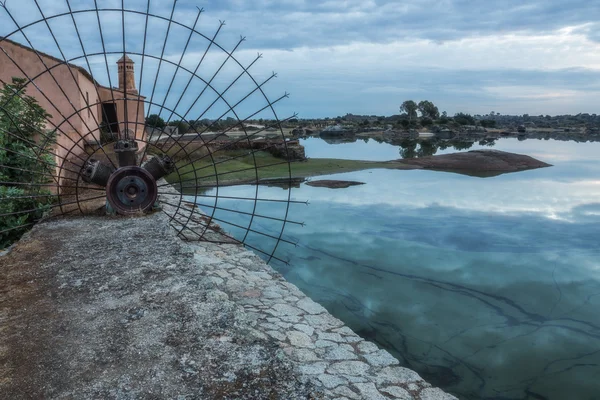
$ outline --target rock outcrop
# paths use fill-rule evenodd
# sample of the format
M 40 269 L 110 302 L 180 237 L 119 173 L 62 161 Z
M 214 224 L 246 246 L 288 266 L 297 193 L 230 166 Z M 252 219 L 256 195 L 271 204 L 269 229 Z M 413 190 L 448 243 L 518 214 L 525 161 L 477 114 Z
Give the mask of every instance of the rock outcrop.
M 550 167 L 551 165 L 533 158 L 529 156 L 495 150 L 474 150 L 468 152 L 439 155 L 417 158 L 399 160 L 398 163 L 427 169 L 450 172 L 455 172 L 469 175 L 485 177 L 493 176 L 511 172 L 515 172 L 546 167 Z

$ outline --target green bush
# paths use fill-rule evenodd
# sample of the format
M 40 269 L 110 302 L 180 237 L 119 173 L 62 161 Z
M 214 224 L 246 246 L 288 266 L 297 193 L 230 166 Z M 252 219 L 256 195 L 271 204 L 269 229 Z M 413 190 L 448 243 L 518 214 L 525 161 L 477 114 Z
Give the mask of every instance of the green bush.
M 146 118 L 145 123 L 146 121 L 146 126 L 151 128 L 160 129 L 165 128 L 166 124 L 163 118 L 156 114 L 152 114 L 147 117 Z
M 55 132 L 46 132 L 45 125 L 46 119 L 50 117 L 34 98 L 25 94 L 25 79 L 13 78 L 12 84 L 5 84 L 0 92 L 0 248 L 4 248 L 19 238 L 48 209 L 52 199 L 51 194 L 43 185 L 49 182 L 51 177 L 55 172 L 52 150 L 55 142 Z

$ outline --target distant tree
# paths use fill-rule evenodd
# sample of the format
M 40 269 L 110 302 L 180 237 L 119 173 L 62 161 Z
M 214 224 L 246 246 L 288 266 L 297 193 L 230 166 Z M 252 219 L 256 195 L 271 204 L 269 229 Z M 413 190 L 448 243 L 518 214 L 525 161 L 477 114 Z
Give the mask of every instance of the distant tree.
M 406 119 L 404 119 L 400 121 L 401 126 L 406 129 L 409 128 L 410 124 L 410 121 Z
M 158 115 L 156 114 L 150 114 L 146 119 L 146 125 L 150 127 L 155 128 L 161 129 L 165 127 L 166 125 L 165 121 Z
M 423 117 L 427 117 L 433 120 L 438 119 L 440 115 L 438 108 L 431 102 L 426 100 L 425 100 L 418 103 L 418 109 L 421 113 Z
M 405 112 L 408 116 L 410 122 L 414 119 L 412 118 L 417 118 L 417 113 L 418 107 L 417 103 L 412 100 L 406 100 L 408 101 L 404 101 L 400 107 L 400 112 Z
M 475 120 L 470 114 L 466 114 L 461 112 L 456 114 L 455 114 L 454 118 L 453 118 L 455 122 L 461 125 L 473 125 L 475 124 Z

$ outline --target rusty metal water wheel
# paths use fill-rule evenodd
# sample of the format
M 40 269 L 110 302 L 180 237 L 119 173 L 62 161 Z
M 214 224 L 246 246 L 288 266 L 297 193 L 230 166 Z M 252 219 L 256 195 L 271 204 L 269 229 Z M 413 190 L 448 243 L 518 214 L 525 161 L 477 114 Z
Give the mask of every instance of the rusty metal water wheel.
M 19 229 L 35 224 L 40 219 L 79 214 L 144 215 L 155 212 L 164 212 L 180 236 L 186 239 L 243 244 L 270 259 L 280 259 L 274 255 L 281 242 L 295 244 L 283 237 L 286 224 L 297 223 L 288 219 L 291 203 L 302 203 L 291 200 L 291 184 L 276 196 L 263 195 L 259 185 L 266 176 L 263 172 L 276 166 L 285 166 L 285 180 L 292 181 L 288 143 L 274 107 L 287 93 L 270 101 L 264 88 L 277 74 L 256 78 L 249 71 L 262 56 L 238 55 L 244 38 L 221 45 L 217 39 L 223 30 L 224 22 L 208 35 L 197 28 L 203 10 L 197 9 L 191 24 L 181 23 L 181 15 L 190 16 L 189 10 L 179 8 L 176 0 L 167 9 L 157 10 L 166 3 L 146 0 L 129 7 L 101 8 L 96 0 L 93 8 L 79 9 L 68 0 L 59 6 L 46 7 L 37 0 L 0 2 L 0 65 L 12 75 L 25 79 L 23 88 L 0 102 L 0 113 L 12 124 L 35 130 L 36 140 L 26 140 L 16 129 L 0 127 L 0 134 L 26 146 L 26 150 L 13 152 L 16 157 L 28 162 L 34 161 L 39 167 L 26 182 L 0 182 L 0 186 L 19 187 L 25 191 L 22 198 L 52 200 L 51 204 L 0 214 L 0 218 L 22 216 L 30 217 Z M 26 125 L 10 106 L 16 99 L 27 105 L 31 95 L 50 115 L 44 116 L 43 128 Z M 275 162 L 265 163 L 258 159 L 275 147 L 285 155 Z M 252 186 L 239 192 L 227 192 L 231 185 L 242 183 Z M 189 131 L 183 135 L 167 125 L 174 121 Z M 0 84 L 11 84 L 7 73 L 0 73 Z M 263 126 L 249 126 L 248 121 L 266 120 Z M 144 118 L 153 114 L 161 116 L 148 124 Z M 0 202 L 14 201 L 15 197 L 0 197 Z M 268 132 L 272 139 L 256 142 Z

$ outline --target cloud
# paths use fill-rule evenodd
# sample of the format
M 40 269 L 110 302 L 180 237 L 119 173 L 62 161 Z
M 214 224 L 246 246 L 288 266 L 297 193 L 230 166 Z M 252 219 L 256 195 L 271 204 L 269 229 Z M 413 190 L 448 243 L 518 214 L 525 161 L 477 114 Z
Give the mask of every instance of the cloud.
M 556 1 L 527 1 L 507 0 L 498 5 L 483 1 L 433 0 L 400 4 L 394 1 L 329 0 L 324 2 L 307 0 L 211 1 L 200 3 L 190 0 L 180 0 L 175 8 L 173 25 L 166 22 L 173 10 L 173 2 L 151 1 L 150 12 L 160 18 L 150 17 L 144 53 L 160 58 L 163 53 L 167 60 L 178 63 L 184 50 L 183 66 L 194 70 L 220 25 L 220 20 L 226 20 L 198 72 L 207 82 L 227 55 L 239 43 L 241 33 L 248 37 L 233 54 L 242 65 L 248 65 L 260 51 L 265 56 L 250 70 L 259 82 L 276 70 L 280 77 L 267 85 L 269 96 L 275 97 L 287 90 L 294 96 L 280 108 L 282 116 L 297 111 L 304 117 L 342 115 L 348 112 L 359 114 L 395 114 L 401 101 L 409 98 L 431 100 L 451 114 L 456 112 L 485 113 L 493 110 L 504 113 L 553 114 L 587 112 L 593 113 L 600 89 L 600 39 L 599 8 L 587 1 L 574 0 L 568 4 Z M 67 58 L 86 66 L 70 16 L 50 19 L 50 26 L 62 47 L 58 49 L 45 24 L 40 22 L 22 31 L 37 49 L 59 56 L 61 49 Z M 75 16 L 87 54 L 100 54 L 91 60 L 94 76 L 107 85 L 108 78 L 93 0 L 69 0 L 73 10 L 93 10 Z M 111 72 L 116 55 L 123 50 L 121 12 L 102 11 L 100 15 L 106 51 Z M 126 51 L 140 54 L 144 43 L 145 15 L 126 13 Z M 20 26 L 40 20 L 41 16 L 33 0 L 7 1 L 8 8 Z M 230 60 L 214 79 L 215 86 L 225 88 L 242 68 Z M 67 11 L 66 1 L 38 0 L 46 17 Z M 165 95 L 175 67 L 162 65 L 157 96 Z M 243 79 L 231 91 L 231 102 L 253 89 L 251 82 Z M 0 9 L 0 34 L 9 34 L 15 27 L 7 14 Z M 206 36 L 193 35 L 185 50 L 191 32 L 184 26 L 192 26 L 197 16 L 197 4 L 207 9 L 200 17 L 196 29 Z M 144 73 L 147 84 L 155 81 L 158 61 L 148 60 Z M 144 13 L 148 4 L 146 0 L 126 0 L 125 7 Z M 100 8 L 120 7 L 120 0 L 99 1 Z M 14 39 L 27 43 L 23 35 L 16 33 Z M 186 72 L 179 70 L 178 74 L 185 83 Z M 167 28 L 170 36 L 165 43 Z
M 554 114 L 563 113 L 594 112 L 593 105 L 600 89 L 600 45 L 573 31 L 563 29 L 556 32 L 539 36 L 502 35 L 447 41 L 441 45 L 429 40 L 386 43 L 356 43 L 326 47 L 301 47 L 290 52 L 281 50 L 266 50 L 263 62 L 270 69 L 281 71 L 291 93 L 299 92 L 300 97 L 310 96 L 309 92 L 325 92 L 336 98 L 335 94 L 343 90 L 356 99 L 361 95 L 363 101 L 356 101 L 349 110 L 346 99 L 329 107 L 328 115 L 350 112 L 358 114 L 394 114 L 402 99 L 411 98 L 432 100 L 451 113 L 462 111 L 474 113 L 486 113 L 493 109 L 508 113 Z M 582 47 L 594 51 L 583 52 Z
M 600 19 L 600 9 L 591 2 L 584 0 L 574 0 L 567 4 L 561 1 L 534 1 L 506 0 L 499 2 L 448 0 L 444 1 L 428 0 L 410 3 L 399 3 L 395 1 L 360 1 L 336 0 L 323 2 L 306 0 L 281 2 L 269 1 L 250 2 L 230 1 L 213 1 L 206 4 L 206 9 L 229 22 L 229 26 L 244 32 L 252 32 L 253 42 L 262 48 L 294 48 L 304 46 L 326 46 L 337 45 L 353 41 L 375 42 L 382 43 L 405 40 L 425 39 L 439 42 L 513 32 L 532 34 L 551 32 L 565 27 L 593 23 Z M 592 39 L 597 38 L 598 26 L 591 25 L 586 28 L 585 34 Z M 181 5 L 190 6 L 193 2 L 185 2 Z

